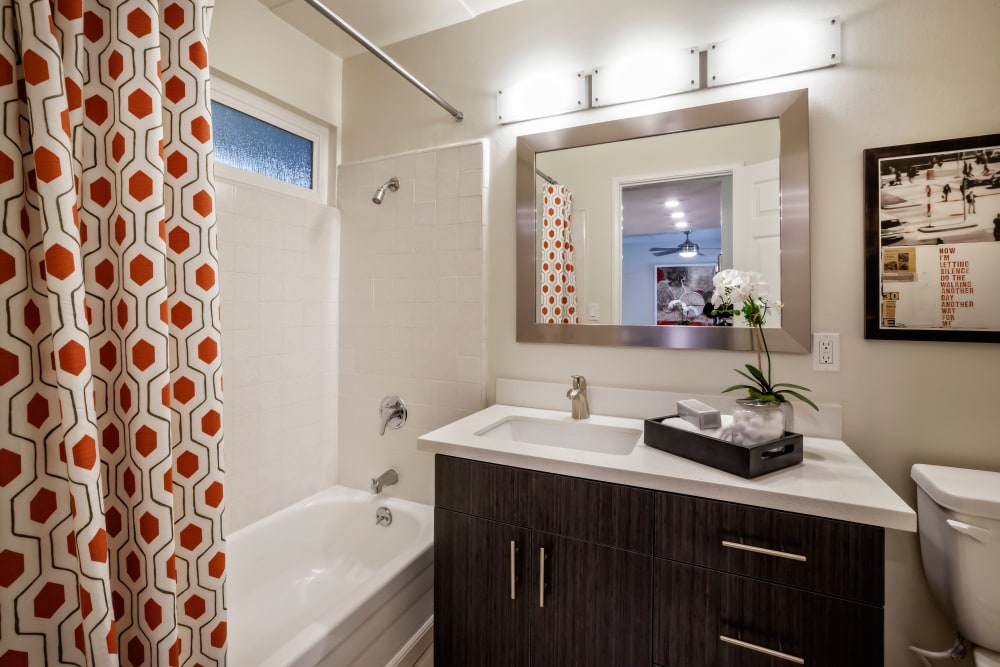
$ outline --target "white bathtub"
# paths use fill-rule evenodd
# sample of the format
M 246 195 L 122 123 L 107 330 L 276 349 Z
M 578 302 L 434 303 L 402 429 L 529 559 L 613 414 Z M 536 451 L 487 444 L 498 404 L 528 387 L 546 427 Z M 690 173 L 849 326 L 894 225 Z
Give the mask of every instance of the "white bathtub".
M 265 518 L 230 535 L 227 548 L 228 666 L 233 667 L 378 667 L 410 664 L 430 641 L 429 629 L 433 611 L 433 507 L 343 487 L 333 487 Z M 376 526 L 376 509 L 385 506 L 392 512 L 391 526 Z

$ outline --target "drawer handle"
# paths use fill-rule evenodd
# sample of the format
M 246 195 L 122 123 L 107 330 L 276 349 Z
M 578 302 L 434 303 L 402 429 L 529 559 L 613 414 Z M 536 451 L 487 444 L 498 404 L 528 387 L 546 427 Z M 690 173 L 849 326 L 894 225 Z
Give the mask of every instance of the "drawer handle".
M 516 577 L 515 554 L 516 554 L 516 543 L 512 540 L 510 543 L 510 599 L 515 600 L 516 591 L 515 587 Z
M 723 642 L 742 648 L 750 650 L 797 664 L 805 664 L 805 660 L 793 655 L 777 651 L 737 639 L 729 637 L 725 635 L 720 635 L 719 639 Z
M 788 559 L 801 562 L 806 562 L 807 558 L 803 555 L 748 545 L 723 540 L 721 544 L 725 547 Z
M 545 549 L 540 547 L 539 562 L 540 562 L 539 569 L 539 604 L 540 608 L 544 608 L 545 588 Z

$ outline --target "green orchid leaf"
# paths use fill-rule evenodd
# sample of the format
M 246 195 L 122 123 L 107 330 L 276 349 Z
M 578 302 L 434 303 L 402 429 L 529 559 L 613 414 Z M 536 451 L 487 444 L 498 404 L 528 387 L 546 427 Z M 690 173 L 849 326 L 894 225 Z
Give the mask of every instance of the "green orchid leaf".
M 789 390 L 784 390 L 781 392 L 793 396 L 804 403 L 805 403 L 811 407 L 815 410 L 819 411 L 818 407 L 813 401 L 801 394 L 795 391 Z
M 809 388 L 799 385 L 791 383 L 775 383 L 772 388 L 786 387 L 794 389 L 797 389 L 805 391 L 811 391 Z
M 759 384 L 762 393 L 766 395 L 772 394 L 773 390 L 767 379 L 761 371 L 755 366 L 751 364 L 746 364 L 745 366 L 749 372 L 753 375 L 753 379 Z
M 734 369 L 736 372 L 748 380 L 754 383 L 754 387 L 758 390 L 762 389 L 760 382 L 757 378 L 751 376 L 737 369 Z
M 747 385 L 742 384 L 738 385 L 734 385 L 722 390 L 722 393 L 726 393 L 732 391 L 740 389 L 745 389 L 750 391 L 754 391 L 754 387 Z
M 762 372 L 755 366 L 751 364 L 746 364 L 745 366 L 752 376 L 756 379 L 763 385 L 767 385 L 766 379 Z

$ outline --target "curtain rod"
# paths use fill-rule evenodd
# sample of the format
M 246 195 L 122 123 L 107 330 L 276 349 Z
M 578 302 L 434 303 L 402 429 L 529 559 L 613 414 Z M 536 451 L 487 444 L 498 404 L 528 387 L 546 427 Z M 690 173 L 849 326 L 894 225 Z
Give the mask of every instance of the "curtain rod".
M 559 183 L 553 178 L 549 176 L 540 170 L 536 168 L 535 171 L 536 175 L 537 175 L 547 182 L 552 185 L 558 185 Z
M 314 8 L 378 58 L 452 115 L 459 122 L 463 120 L 465 115 L 417 79 L 383 51 L 331 10 L 317 0 L 305 0 L 305 2 Z

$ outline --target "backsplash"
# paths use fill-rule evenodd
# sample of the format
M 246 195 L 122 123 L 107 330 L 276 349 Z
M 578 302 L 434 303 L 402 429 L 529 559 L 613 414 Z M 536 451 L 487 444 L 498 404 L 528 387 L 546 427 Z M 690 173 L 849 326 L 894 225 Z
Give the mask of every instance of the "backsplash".
M 220 178 L 217 183 L 223 331 L 222 340 L 225 409 L 226 529 L 231 532 L 338 481 L 337 437 L 338 417 L 337 381 L 338 287 L 340 257 L 340 217 L 337 210 L 321 204 Z
M 339 167 L 338 181 L 339 205 L 342 216 L 340 332 L 340 413 L 348 417 L 340 422 L 340 483 L 357 488 L 369 488 L 369 479 L 394 466 L 401 480 L 389 492 L 420 502 L 433 502 L 433 457 L 416 449 L 417 436 L 480 409 L 484 403 L 484 256 L 485 144 L 478 142 Z M 404 427 L 379 435 L 379 404 L 383 395 L 399 394 L 406 403 L 410 414 Z M 399 190 L 386 192 L 381 206 L 371 202 L 376 189 L 395 175 L 399 180 Z

